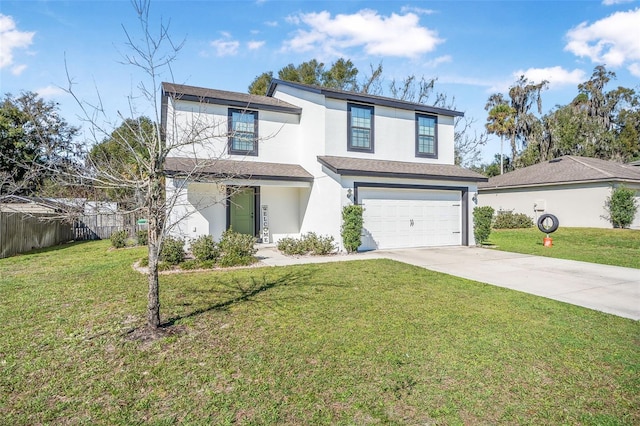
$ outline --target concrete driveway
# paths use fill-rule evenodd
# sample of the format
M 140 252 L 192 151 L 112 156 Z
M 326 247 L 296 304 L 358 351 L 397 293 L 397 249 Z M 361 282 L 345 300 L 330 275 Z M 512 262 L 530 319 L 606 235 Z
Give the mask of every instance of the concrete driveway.
M 351 255 L 339 255 L 323 257 L 301 257 L 297 258 L 284 256 L 273 247 L 263 247 L 257 252 L 263 263 L 270 265 L 285 265 L 299 263 L 315 263 L 331 261 L 386 258 L 448 274 L 536 295 L 640 321 L 640 270 L 636 269 L 504 252 L 495 250 L 472 247 L 449 247 L 390 250 L 381 250 Z

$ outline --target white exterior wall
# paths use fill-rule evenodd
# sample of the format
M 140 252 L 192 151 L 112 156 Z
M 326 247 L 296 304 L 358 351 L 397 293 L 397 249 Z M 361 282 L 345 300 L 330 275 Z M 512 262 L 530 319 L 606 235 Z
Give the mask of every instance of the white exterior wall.
M 261 207 L 266 205 L 268 208 L 268 220 L 270 236 L 270 242 L 277 243 L 281 238 L 288 237 L 292 237 L 296 238 L 300 236 L 300 208 L 301 200 L 304 192 L 308 192 L 308 188 L 292 188 L 269 186 L 261 186 L 260 201 Z M 262 223 L 259 231 L 261 234 L 262 228 Z
M 296 164 L 300 158 L 299 115 L 262 110 L 258 111 L 258 156 L 240 155 L 229 155 L 227 151 L 228 143 L 227 131 L 228 125 L 228 111 L 231 107 L 223 105 L 200 103 L 178 100 L 169 102 L 168 115 L 168 126 L 173 123 L 176 127 L 176 132 L 167 131 L 169 143 L 177 147 L 171 151 L 169 156 L 196 158 L 221 158 L 237 160 L 286 163 Z M 199 143 L 193 143 L 183 146 L 184 142 L 193 142 L 184 137 L 182 141 L 176 138 L 171 139 L 171 135 L 188 135 L 193 133 L 195 128 L 201 131 L 198 137 L 204 136 L 204 140 Z
M 214 239 L 219 240 L 226 228 L 226 192 L 223 187 L 213 183 L 186 183 L 180 179 L 166 178 L 167 200 L 175 196 L 176 202 L 167 219 L 170 226 L 170 235 L 185 239 L 186 243 L 202 235 L 212 235 Z
M 555 215 L 559 221 L 560 227 L 581 227 L 612 228 L 611 223 L 606 219 L 607 213 L 605 206 L 606 199 L 611 195 L 612 183 L 592 183 L 588 184 L 560 185 L 543 187 L 495 190 L 482 189 L 478 197 L 480 206 L 490 206 L 497 210 L 512 210 L 516 213 L 523 213 L 533 218 L 535 222 L 541 214 L 548 213 Z M 640 230 L 640 214 L 637 214 L 631 228 Z M 640 185 L 633 188 L 640 192 Z M 640 201 L 640 196 L 636 198 Z
M 299 133 L 301 141 L 300 157 L 298 163 L 314 176 L 314 181 L 309 191 L 301 195 L 300 214 L 300 230 L 302 234 L 309 232 L 315 232 L 322 235 L 332 235 L 337 242 L 341 242 L 340 232 L 341 222 L 341 200 L 339 179 L 327 176 L 316 157 L 328 154 L 327 145 L 336 137 L 332 132 L 334 118 L 329 115 L 329 110 L 325 106 L 325 97 L 319 94 L 301 90 L 287 86 L 280 86 L 273 96 L 302 108 L 302 113 L 299 126 Z M 343 135 L 346 137 L 346 126 Z M 347 139 L 343 139 L 345 147 Z M 346 102 L 345 113 L 346 118 Z
M 444 164 L 454 164 L 454 140 L 453 117 L 438 116 L 437 132 L 438 136 L 438 157 L 433 159 L 415 156 L 416 144 L 415 112 L 374 105 L 374 153 L 361 152 L 348 150 L 348 123 L 347 102 L 342 100 L 327 99 L 326 122 L 326 155 L 397 161 Z

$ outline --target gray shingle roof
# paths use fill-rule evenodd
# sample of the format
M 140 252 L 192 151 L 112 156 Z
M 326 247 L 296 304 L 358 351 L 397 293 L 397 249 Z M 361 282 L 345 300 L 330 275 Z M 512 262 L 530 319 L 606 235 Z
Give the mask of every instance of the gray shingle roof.
M 297 114 L 301 114 L 301 108 L 276 98 L 250 94 L 197 87 L 177 84 L 173 83 L 163 82 L 162 87 L 165 94 L 174 98 L 197 102 L 201 102 L 234 106 L 239 108 L 260 109 L 287 112 Z
M 281 85 L 293 87 L 310 92 L 316 93 L 320 93 L 330 98 L 381 105 L 400 109 L 437 114 L 454 117 L 457 116 L 464 116 L 463 112 L 456 111 L 427 105 L 423 104 L 405 101 L 387 97 L 360 93 L 306 84 L 275 79 L 271 83 L 267 91 L 267 96 L 272 96 L 277 86 Z
M 640 171 L 637 167 L 594 158 L 574 156 L 564 156 L 559 158 L 530 166 L 490 178 L 488 182 L 479 185 L 480 189 L 504 188 L 555 184 L 597 181 L 627 181 L 640 183 Z
M 485 182 L 487 178 L 473 171 L 454 165 L 419 163 L 355 158 L 331 156 L 319 156 L 318 161 L 335 173 L 342 175 L 357 176 L 369 176 L 426 179 L 447 179 L 463 181 Z
M 245 179 L 282 180 L 309 182 L 313 181 L 313 176 L 302 167 L 294 164 L 271 163 L 250 161 L 227 160 L 215 159 L 200 159 L 176 157 L 168 157 L 165 161 L 165 172 L 169 175 L 186 176 L 190 175 L 196 177 L 203 175 L 226 178 Z

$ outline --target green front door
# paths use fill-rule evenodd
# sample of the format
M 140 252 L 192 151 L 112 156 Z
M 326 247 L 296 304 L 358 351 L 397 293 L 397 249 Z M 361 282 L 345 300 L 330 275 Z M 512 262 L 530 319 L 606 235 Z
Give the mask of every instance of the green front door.
M 249 188 L 238 191 L 231 196 L 230 211 L 230 223 L 233 230 L 234 231 L 242 234 L 255 235 L 255 226 L 254 213 L 255 209 L 254 200 L 254 192 L 253 188 Z

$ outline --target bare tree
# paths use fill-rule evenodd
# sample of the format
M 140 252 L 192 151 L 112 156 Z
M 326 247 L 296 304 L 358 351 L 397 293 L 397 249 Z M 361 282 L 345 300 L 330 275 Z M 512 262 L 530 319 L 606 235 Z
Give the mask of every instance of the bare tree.
M 153 331 L 161 327 L 159 274 L 158 269 L 163 239 L 174 225 L 182 218 L 167 219 L 167 213 L 175 207 L 189 182 L 202 178 L 202 171 L 214 165 L 228 153 L 207 151 L 206 156 L 202 156 L 202 146 L 213 139 L 228 138 L 227 120 L 218 120 L 205 113 L 203 108 L 193 113 L 187 121 L 179 123 L 171 113 L 167 117 L 167 108 L 163 106 L 161 79 L 172 80 L 171 66 L 184 43 L 174 43 L 170 35 L 168 23 L 161 23 L 157 33 L 152 33 L 149 18 L 150 0 L 133 0 L 132 3 L 140 25 L 140 35 L 138 39 L 125 28 L 128 52 L 124 57 L 123 63 L 139 69 L 145 77 L 138 85 L 138 93 L 130 98 L 128 115 L 118 111 L 119 126 L 111 123 L 98 95 L 98 102 L 91 103 L 77 98 L 71 77 L 67 90 L 82 108 L 85 122 L 95 142 L 107 139 L 119 155 L 107 158 L 95 152 L 91 155 L 86 155 L 86 165 L 80 173 L 62 173 L 59 180 L 66 185 L 88 184 L 101 191 L 124 194 L 130 197 L 129 202 L 124 204 L 132 211 L 140 213 L 148 220 L 148 275 L 147 328 Z M 168 157 L 177 153 L 192 158 L 189 170 L 183 171 L 178 182 L 180 186 L 168 195 L 165 190 L 165 162 Z M 234 176 L 232 171 L 223 176 L 208 177 L 209 181 L 230 179 Z M 145 116 L 140 116 L 137 111 L 140 104 L 133 101 L 144 103 Z M 162 124 L 167 123 L 166 129 Z

